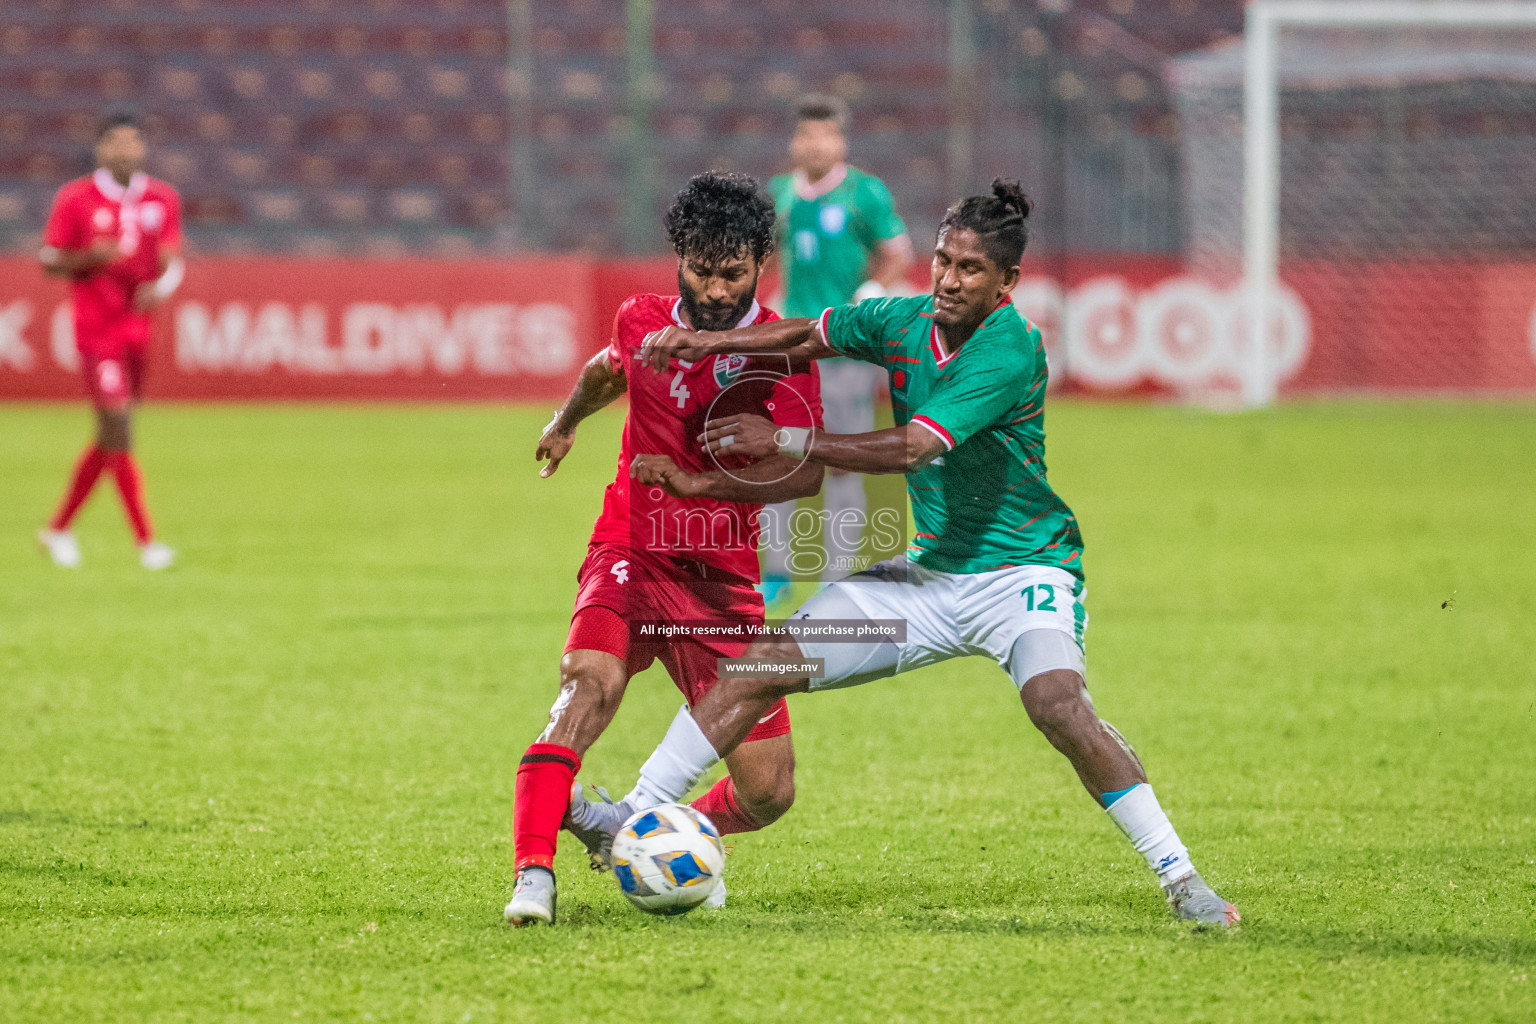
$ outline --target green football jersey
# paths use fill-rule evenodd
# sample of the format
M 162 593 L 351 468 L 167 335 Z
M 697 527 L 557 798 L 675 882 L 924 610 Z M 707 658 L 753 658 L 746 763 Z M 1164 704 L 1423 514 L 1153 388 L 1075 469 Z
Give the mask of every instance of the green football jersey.
M 932 296 L 873 299 L 827 310 L 820 323 L 828 345 L 841 354 L 884 367 L 888 374 L 896 424 L 918 423 L 941 437 L 948 451 L 906 477 L 914 518 L 914 537 L 907 554 L 912 562 L 941 572 L 976 573 L 1017 565 L 1042 565 L 1062 568 L 1082 579 L 1082 540 L 1075 516 L 1046 482 L 1044 412 L 1047 366 L 1040 332 L 1006 303 L 991 313 L 958 352 L 949 353 L 932 321 Z
M 896 213 L 891 193 L 878 178 L 848 166 L 841 181 L 814 199 L 803 198 L 796 192 L 794 175 L 780 175 L 768 183 L 777 213 L 777 230 L 785 296 L 781 315 L 787 317 L 815 317 L 828 307 L 847 303 L 867 277 L 870 258 L 882 242 L 905 234 L 905 226 Z

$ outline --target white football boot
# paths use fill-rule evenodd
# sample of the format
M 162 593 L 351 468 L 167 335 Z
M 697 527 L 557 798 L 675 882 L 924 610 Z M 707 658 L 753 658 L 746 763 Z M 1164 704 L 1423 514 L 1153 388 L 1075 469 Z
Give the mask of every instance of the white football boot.
M 518 872 L 513 897 L 504 910 L 504 919 L 513 926 L 520 927 L 533 923 L 553 924 L 555 919 L 556 893 L 555 877 L 552 871 L 544 867 L 529 866 Z
M 593 787 L 593 791 L 602 799 L 595 801 L 586 800 L 581 783 L 573 783 L 567 813 L 561 825 L 582 842 L 587 851 L 592 870 L 603 871 L 610 870 L 613 839 L 626 820 L 635 813 L 627 801 L 613 802 L 603 787 Z
M 714 889 L 704 902 L 700 905 L 701 909 L 710 910 L 719 910 L 724 908 L 726 902 L 727 890 L 725 879 L 721 876 Z
M 174 551 L 160 541 L 151 541 L 140 546 L 140 558 L 141 564 L 146 570 L 157 571 L 167 568 L 173 564 L 175 556 Z
M 1236 925 L 1242 920 L 1237 908 L 1223 899 L 1194 871 L 1175 881 L 1164 886 L 1167 901 L 1179 919 L 1227 927 Z
M 56 530 L 45 528 L 37 534 L 39 542 L 49 555 L 55 565 L 65 568 L 77 568 L 81 563 L 81 553 L 77 542 L 72 532 L 65 530 Z

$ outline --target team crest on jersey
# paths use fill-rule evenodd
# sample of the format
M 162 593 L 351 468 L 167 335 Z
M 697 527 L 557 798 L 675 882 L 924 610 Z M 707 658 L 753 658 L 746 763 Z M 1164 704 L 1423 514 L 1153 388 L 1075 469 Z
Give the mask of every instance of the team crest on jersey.
M 741 354 L 721 354 L 716 356 L 713 368 L 713 374 L 717 386 L 723 389 L 746 369 L 749 362 L 749 356 Z
M 105 231 L 111 228 L 113 221 L 113 215 L 111 210 L 106 207 L 98 207 L 94 212 L 92 216 L 92 224 L 94 229 L 98 231 Z
M 137 209 L 139 223 L 144 230 L 154 232 L 159 230 L 165 222 L 165 208 L 163 204 L 151 201 L 140 204 Z
M 826 234 L 834 236 L 842 233 L 846 225 L 847 219 L 847 210 L 842 205 L 830 204 L 821 207 L 819 211 L 819 220 L 821 228 Z

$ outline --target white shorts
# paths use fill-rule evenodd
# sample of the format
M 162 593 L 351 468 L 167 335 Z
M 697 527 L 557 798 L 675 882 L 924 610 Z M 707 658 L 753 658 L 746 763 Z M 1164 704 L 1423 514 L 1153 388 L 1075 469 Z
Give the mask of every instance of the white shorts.
M 850 685 L 963 656 L 985 655 L 1009 671 L 1016 643 L 1026 634 L 1041 630 L 1063 635 L 1070 643 L 1052 643 L 1045 667 L 1070 669 L 1085 675 L 1084 636 L 1088 621 L 1083 583 L 1065 570 L 1044 566 L 1025 566 L 972 574 L 938 572 L 895 559 L 834 583 L 796 612 L 792 619 L 846 618 L 849 602 L 868 619 L 904 620 L 907 638 L 891 652 L 889 670 L 869 675 L 873 662 L 860 672 L 842 669 L 857 657 L 851 647 L 868 648 L 875 662 L 888 660 L 872 651 L 875 646 L 801 642 L 804 656 L 827 658 L 828 676 L 811 680 L 812 690 Z M 1029 676 L 1015 677 L 1020 687 Z
M 868 433 L 875 429 L 874 400 L 882 370 L 871 364 L 847 358 L 831 358 L 818 361 L 821 400 L 825 430 L 833 435 Z

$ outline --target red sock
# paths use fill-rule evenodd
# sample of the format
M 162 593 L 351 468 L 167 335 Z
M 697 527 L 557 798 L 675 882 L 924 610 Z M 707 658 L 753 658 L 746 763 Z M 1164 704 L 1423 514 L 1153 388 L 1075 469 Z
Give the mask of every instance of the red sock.
M 66 530 L 93 488 L 106 463 L 107 454 L 95 445 L 91 445 L 82 454 L 76 465 L 69 487 L 61 504 L 49 524 L 49 528 L 58 531 Z
M 729 775 L 718 782 L 706 793 L 691 804 L 692 808 L 706 815 L 722 835 L 756 831 L 764 827 L 742 809 L 736 800 L 733 781 Z
M 552 869 L 558 831 L 569 806 L 571 786 L 580 765 L 580 758 L 573 750 L 557 744 L 533 743 L 521 759 L 515 780 L 514 835 L 515 869 L 520 870 L 528 864 Z
M 142 475 L 130 452 L 118 452 L 107 455 L 108 464 L 114 475 L 123 504 L 137 543 L 142 546 L 152 539 L 153 529 L 144 500 Z

